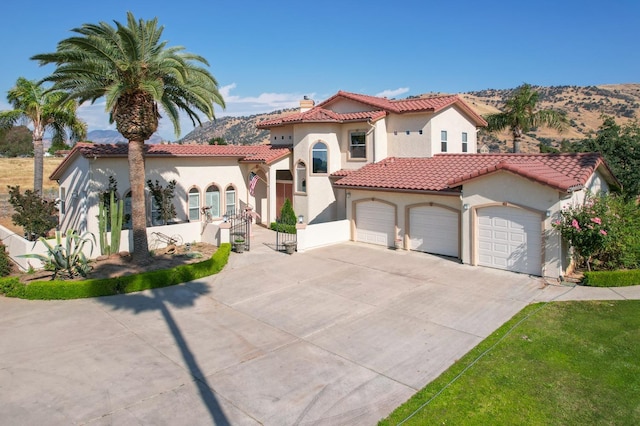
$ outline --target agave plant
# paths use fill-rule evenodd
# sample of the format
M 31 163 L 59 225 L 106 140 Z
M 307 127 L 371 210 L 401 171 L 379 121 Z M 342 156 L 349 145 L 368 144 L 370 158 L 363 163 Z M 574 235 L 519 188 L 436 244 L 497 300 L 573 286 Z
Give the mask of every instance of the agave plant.
M 75 230 L 69 229 L 66 234 L 66 240 L 63 245 L 61 232 L 56 230 L 55 245 L 52 245 L 49 241 L 42 237 L 38 239 L 44 244 L 47 249 L 47 255 L 37 254 L 27 254 L 21 257 L 40 259 L 45 265 L 45 269 L 53 271 L 53 275 L 52 279 L 56 279 L 60 273 L 61 278 L 72 278 L 78 275 L 86 277 L 91 268 L 87 258 L 83 251 L 85 244 L 91 244 L 90 254 L 92 253 L 95 242 L 95 236 L 89 232 L 79 235 Z

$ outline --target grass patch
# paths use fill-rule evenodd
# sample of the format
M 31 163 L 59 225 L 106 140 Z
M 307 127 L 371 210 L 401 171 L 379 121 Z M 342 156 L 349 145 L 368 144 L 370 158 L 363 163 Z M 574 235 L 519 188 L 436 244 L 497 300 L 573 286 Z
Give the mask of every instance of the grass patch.
M 141 291 L 149 289 L 165 287 L 190 281 L 218 273 L 227 263 L 231 248 L 230 244 L 226 243 L 221 245 L 211 258 L 201 262 L 178 266 L 174 268 L 129 275 L 121 277 L 106 279 L 93 279 L 78 281 L 63 281 L 59 280 L 47 281 L 36 281 L 26 285 L 22 283 L 15 277 L 0 279 L 0 292 L 7 296 L 35 300 L 72 299 L 104 296 Z
M 640 285 L 640 270 L 636 269 L 631 270 L 599 271 L 585 272 L 582 284 L 587 286 L 598 287 L 618 287 Z
M 640 425 L 640 310 L 640 301 L 625 301 L 562 302 L 530 305 L 476 347 L 435 380 L 394 411 L 381 425 L 397 425 L 419 409 L 404 425 L 461 424 L 486 425 L 536 424 L 545 425 L 593 424 Z M 475 359 L 496 345 L 474 364 Z M 460 377 L 448 386 L 459 374 Z

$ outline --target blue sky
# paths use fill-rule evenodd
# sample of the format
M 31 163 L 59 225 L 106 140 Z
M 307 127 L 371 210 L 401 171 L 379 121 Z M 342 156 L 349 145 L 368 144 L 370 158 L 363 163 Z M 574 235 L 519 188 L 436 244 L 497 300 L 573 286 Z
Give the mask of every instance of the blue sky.
M 457 93 L 492 88 L 513 88 L 524 82 L 536 85 L 589 85 L 640 82 L 640 4 L 637 0 L 585 1 L 544 0 L 532 2 L 506 1 L 453 1 L 441 2 L 396 0 L 392 1 L 242 1 L 192 0 L 188 2 L 129 1 L 113 0 L 107 2 L 11 0 L 4 6 L 0 37 L 4 44 L 0 74 L 0 109 L 9 109 L 5 94 L 20 76 L 32 79 L 42 78 L 53 71 L 53 66 L 41 67 L 29 58 L 35 54 L 55 51 L 57 42 L 72 35 L 69 30 L 84 23 L 126 21 L 126 11 L 132 11 L 137 18 L 151 19 L 156 16 L 165 29 L 162 37 L 171 46 L 180 45 L 207 58 L 227 103 L 226 110 L 217 109 L 216 116 L 248 115 L 296 106 L 304 94 L 320 102 L 340 90 L 393 97 L 403 97 L 429 92 Z M 110 128 L 103 104 L 81 108 L 81 116 L 88 123 L 90 130 Z M 162 121 L 159 133 L 168 140 L 176 139 L 170 124 Z M 188 121 L 183 124 L 182 136 L 194 128 Z

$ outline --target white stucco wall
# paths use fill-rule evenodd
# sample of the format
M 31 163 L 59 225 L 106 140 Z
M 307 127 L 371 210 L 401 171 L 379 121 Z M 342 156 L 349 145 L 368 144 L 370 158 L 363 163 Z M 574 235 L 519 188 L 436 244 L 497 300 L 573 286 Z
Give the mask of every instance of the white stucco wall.
M 301 159 L 307 166 L 307 195 L 298 195 L 294 197 L 294 208 L 298 214 L 304 214 L 306 222 L 310 224 L 335 220 L 337 218 L 336 199 L 329 177 L 330 174 L 342 169 L 342 155 L 338 138 L 341 128 L 337 125 L 324 125 L 320 127 L 306 124 L 296 126 L 294 137 L 295 142 L 292 160 L 294 167 Z M 324 142 L 328 150 L 327 156 L 328 160 L 327 173 L 316 174 L 312 173 L 312 146 L 319 141 Z
M 427 128 L 432 115 L 424 112 L 419 114 L 404 114 L 402 115 L 392 114 L 387 117 L 387 138 L 388 144 L 387 149 L 389 157 L 431 157 L 433 153 L 431 146 L 431 135 Z
M 450 106 L 434 115 L 431 121 L 431 152 L 434 154 L 441 153 L 441 130 L 447 130 L 447 153 L 462 153 L 462 133 L 467 132 L 467 142 L 468 146 L 467 153 L 477 153 L 477 131 L 474 123 L 454 106 Z

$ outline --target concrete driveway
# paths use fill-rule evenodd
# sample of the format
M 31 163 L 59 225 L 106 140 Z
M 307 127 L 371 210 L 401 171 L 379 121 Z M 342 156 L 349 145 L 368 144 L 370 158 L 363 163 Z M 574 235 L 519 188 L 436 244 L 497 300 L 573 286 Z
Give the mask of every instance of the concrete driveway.
M 3 424 L 65 425 L 72 424 L 231 424 L 235 425 L 352 424 L 375 424 L 529 303 L 561 296 L 566 288 L 542 288 L 540 280 L 523 275 L 467 266 L 426 254 L 401 252 L 353 243 L 340 244 L 290 256 L 274 252 L 265 245 L 254 242 L 251 252 L 240 255 L 233 253 L 226 269 L 214 277 L 174 287 L 128 295 L 73 301 L 25 301 L 0 297 L 0 418 Z

